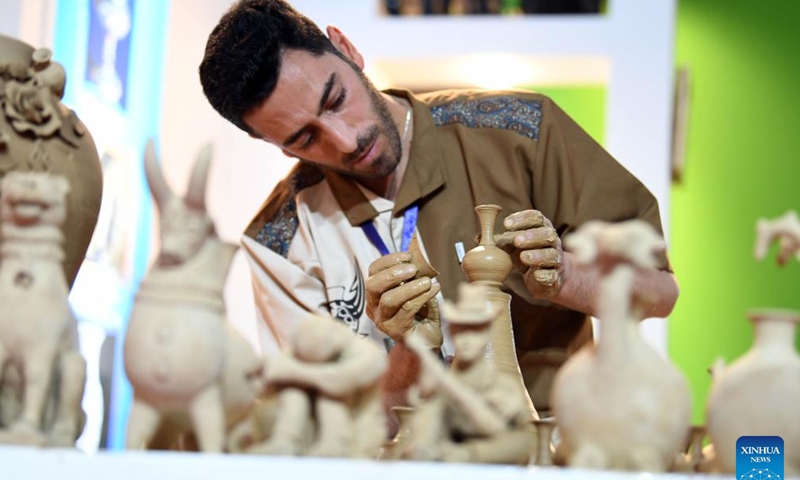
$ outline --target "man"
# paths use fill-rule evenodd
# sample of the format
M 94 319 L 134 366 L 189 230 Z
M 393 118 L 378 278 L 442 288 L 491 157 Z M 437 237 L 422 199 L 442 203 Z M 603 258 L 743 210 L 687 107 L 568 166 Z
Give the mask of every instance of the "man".
M 296 169 L 277 186 L 244 234 L 243 245 L 251 265 L 263 337 L 285 342 L 302 312 L 326 310 L 359 333 L 391 345 L 385 391 L 387 405 L 405 403 L 407 389 L 417 375 L 418 364 L 402 338 L 410 331 L 435 350 L 442 342 L 419 312 L 440 290 L 445 298 L 455 298 L 458 284 L 466 280 L 459 264 L 464 251 L 473 247 L 478 227 L 474 205 L 493 203 L 502 206 L 506 230 L 517 232 L 513 244 L 520 268 L 507 279 L 518 354 L 556 348 L 570 353 L 592 339 L 589 318 L 596 310 L 597 278 L 574 267 L 559 239 L 590 219 L 615 221 L 643 218 L 661 231 L 657 202 L 647 189 L 611 157 L 549 99 L 541 95 L 522 92 L 450 91 L 418 96 L 402 90 L 377 91 L 363 75 L 364 59 L 339 29 L 328 26 L 326 37 L 313 23 L 282 0 L 248 0 L 234 5 L 210 35 L 200 73 L 205 95 L 217 112 L 253 137 L 274 144 L 287 155 L 301 159 Z M 636 287 L 658 295 L 659 300 L 647 316 L 667 316 L 678 296 L 677 284 L 668 269 L 641 275 Z M 416 228 L 431 265 L 440 273 L 436 280 L 424 276 L 415 279 L 416 269 L 402 246 Z M 444 355 L 453 353 L 445 334 Z M 542 395 L 533 401 L 538 405 L 548 400 Z

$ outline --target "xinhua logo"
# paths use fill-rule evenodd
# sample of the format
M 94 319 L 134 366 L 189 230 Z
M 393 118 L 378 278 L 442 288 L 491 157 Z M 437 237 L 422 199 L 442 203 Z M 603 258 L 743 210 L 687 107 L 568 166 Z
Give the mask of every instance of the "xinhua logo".
M 778 436 L 742 436 L 737 440 L 736 449 L 737 453 L 736 460 L 736 475 L 739 480 L 782 480 L 784 476 L 784 443 L 782 438 Z

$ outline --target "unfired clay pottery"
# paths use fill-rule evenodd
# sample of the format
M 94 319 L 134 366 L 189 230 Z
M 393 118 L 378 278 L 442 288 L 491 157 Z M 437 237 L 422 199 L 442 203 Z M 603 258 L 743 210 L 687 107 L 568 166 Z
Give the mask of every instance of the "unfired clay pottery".
M 750 350 L 728 367 L 715 369 L 714 378 L 707 404 L 707 425 L 719 466 L 723 472 L 733 473 L 736 469 L 736 440 L 744 435 L 780 436 L 784 442 L 785 475 L 800 475 L 800 357 L 795 349 L 795 336 L 797 324 L 800 320 L 800 312 L 783 310 L 759 310 L 749 312 L 749 319 L 754 323 L 755 341 Z
M 218 452 L 223 450 L 226 429 L 247 414 L 262 386 L 261 373 L 262 363 L 245 339 L 226 322 L 223 291 L 227 273 L 237 246 L 221 242 L 205 209 L 205 187 L 210 161 L 210 148 L 205 148 L 196 161 L 186 196 L 182 199 L 173 195 L 162 176 L 153 144 L 149 141 L 145 155 L 145 168 L 150 189 L 161 214 L 161 248 L 156 261 L 144 279 L 137 294 L 125 339 L 124 350 L 125 370 L 135 393 L 127 433 L 127 448 L 146 448 L 163 420 L 171 432 L 194 430 L 201 451 Z
M 775 261 L 781 266 L 785 266 L 792 257 L 800 261 L 800 219 L 794 210 L 790 210 L 780 217 L 774 219 L 760 218 L 756 224 L 756 240 L 754 256 L 756 260 L 763 260 L 774 240 L 779 242 L 779 251 Z
M 227 448 L 228 452 L 264 455 L 304 455 L 314 441 L 315 431 L 312 407 L 312 397 L 307 390 L 293 386 L 273 384 L 267 388 L 249 414 L 230 431 Z
M 64 253 L 62 247 L 64 237 L 60 227 L 67 215 L 66 196 L 70 187 L 65 178 L 44 173 L 24 172 L 9 172 L 0 181 L 0 260 L 0 362 L 0 382 L 4 385 L 0 408 L 0 443 L 64 446 L 72 446 L 83 428 L 84 418 L 81 405 L 84 387 L 86 366 L 78 348 L 77 323 L 68 302 L 68 290 L 63 271 Z
M 496 365 L 497 373 L 514 380 L 516 393 L 524 398 L 528 406 L 531 421 L 540 419 L 523 380 L 517 358 L 510 313 L 511 296 L 500 289 L 512 269 L 512 260 L 506 252 L 496 246 L 494 240 L 494 228 L 501 207 L 489 204 L 474 207 L 480 221 L 481 237 L 479 245 L 467 252 L 462 262 L 462 268 L 470 282 L 487 287 L 489 303 L 498 309 L 499 313 L 492 324 L 492 338 L 485 352 Z
M 681 373 L 661 356 L 640 337 L 637 322 L 643 318 L 647 300 L 632 296 L 632 288 L 637 271 L 657 267 L 656 252 L 663 248 L 663 241 L 650 225 L 643 221 L 634 220 L 615 224 L 590 221 L 566 239 L 578 264 L 597 269 L 602 278 L 599 293 L 600 338 L 597 345 L 585 347 L 564 364 L 555 379 L 552 403 L 561 436 L 559 450 L 563 450 L 569 466 L 583 468 L 628 469 L 662 473 L 672 466 L 676 454 L 683 446 L 690 422 L 691 406 L 688 386 Z
M 706 436 L 706 428 L 703 426 L 691 426 L 687 436 L 685 447 L 676 456 L 675 463 L 671 471 L 680 472 L 700 472 L 701 466 L 706 460 L 703 455 L 703 441 Z
M 403 451 L 403 457 L 415 460 L 458 462 L 528 464 L 535 441 L 534 429 L 531 423 L 529 406 L 524 397 L 518 394 L 516 378 L 506 375 L 498 375 L 495 362 L 484 353 L 493 334 L 493 326 L 501 308 L 489 302 L 490 286 L 464 283 L 460 287 L 460 300 L 458 306 L 445 302 L 443 313 L 449 323 L 457 357 L 449 371 L 420 339 L 412 335 L 406 335 L 406 344 L 420 359 L 420 377 L 410 393 L 410 402 L 414 410 L 410 422 L 408 446 Z
M 63 246 L 65 257 L 62 265 L 68 287 L 72 285 L 86 253 L 98 218 L 102 193 L 102 169 L 93 139 L 76 114 L 61 103 L 66 81 L 65 71 L 61 65 L 51 60 L 52 53 L 47 48 L 37 50 L 15 39 L 0 35 L 0 177 L 11 171 L 27 171 L 48 172 L 66 177 L 70 187 L 66 200 L 66 218 L 60 227 L 64 235 Z
M 327 314 L 313 313 L 303 319 L 292 334 L 291 348 L 269 359 L 266 378 L 270 389 L 280 390 L 287 387 L 298 387 L 306 391 L 313 401 L 313 420 L 316 432 L 314 440 L 305 454 L 311 456 L 364 458 L 376 459 L 387 437 L 387 422 L 382 400 L 381 381 L 388 365 L 386 353 L 373 342 L 366 341 L 353 335 L 350 329 Z M 311 413 L 298 410 L 281 431 L 294 431 L 293 436 L 299 438 Z M 283 433 L 277 434 L 279 442 Z
M 395 406 L 391 408 L 392 413 L 397 416 L 399 424 L 398 431 L 394 438 L 385 445 L 379 457 L 379 460 L 397 460 L 401 458 L 410 438 L 411 419 L 413 414 L 413 408 L 405 406 Z
M 554 452 L 552 446 L 552 435 L 556 425 L 554 419 L 543 419 L 534 421 L 537 431 L 537 452 L 535 462 L 536 466 L 552 466 L 554 463 Z

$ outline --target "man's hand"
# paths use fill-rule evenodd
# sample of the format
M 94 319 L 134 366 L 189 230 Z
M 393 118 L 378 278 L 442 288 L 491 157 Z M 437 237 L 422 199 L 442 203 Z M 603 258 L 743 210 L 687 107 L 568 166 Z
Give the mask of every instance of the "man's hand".
M 429 302 L 436 303 L 435 297 L 442 287 L 428 277 L 414 278 L 419 270 L 411 262 L 411 256 L 406 252 L 398 252 L 381 257 L 369 266 L 369 277 L 366 282 L 367 298 L 367 313 L 379 329 L 394 340 L 400 342 L 409 331 L 432 349 L 441 347 L 443 339 L 437 307 L 425 308 Z
M 505 218 L 503 223 L 508 232 L 498 236 L 496 240 L 499 246 L 507 250 L 512 249 L 512 257 L 516 265 L 522 268 L 527 288 L 535 296 L 545 298 L 552 298 L 559 293 L 563 284 L 565 267 L 561 240 L 551 222 L 540 212 L 533 209 L 514 213 Z

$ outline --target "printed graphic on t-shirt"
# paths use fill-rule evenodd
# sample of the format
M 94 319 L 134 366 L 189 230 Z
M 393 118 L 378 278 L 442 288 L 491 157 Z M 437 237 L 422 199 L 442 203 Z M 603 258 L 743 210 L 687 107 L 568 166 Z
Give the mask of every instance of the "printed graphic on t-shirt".
M 358 331 L 359 321 L 364 311 L 366 302 L 365 295 L 365 285 L 362 272 L 356 259 L 355 264 L 354 278 L 349 286 L 336 286 L 328 287 L 328 298 L 334 299 L 328 302 L 327 306 L 332 316 L 342 321 L 346 324 L 354 331 Z

